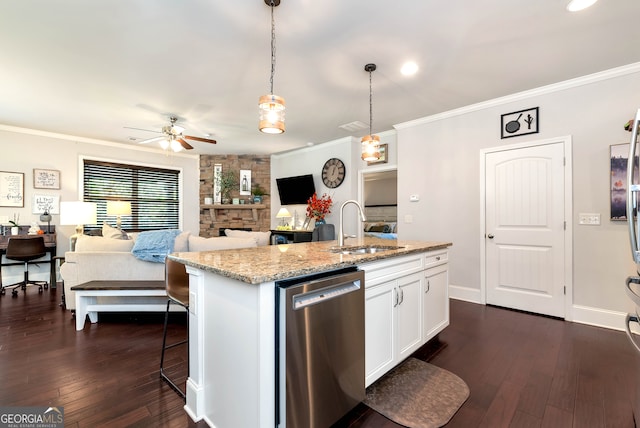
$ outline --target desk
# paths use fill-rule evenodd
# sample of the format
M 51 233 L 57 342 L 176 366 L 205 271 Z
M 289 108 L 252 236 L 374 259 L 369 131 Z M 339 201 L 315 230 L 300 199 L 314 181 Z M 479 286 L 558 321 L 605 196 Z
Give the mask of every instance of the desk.
M 43 260 L 35 262 L 29 262 L 32 263 L 49 263 L 51 267 L 50 270 L 50 286 L 53 288 L 56 284 L 55 258 L 57 249 L 56 234 L 54 233 L 49 234 L 39 235 L 44 237 L 45 245 L 47 253 L 50 255 L 49 260 Z M 2 260 L 2 256 L 6 254 L 9 239 L 24 239 L 29 237 L 27 233 L 29 226 L 21 226 L 20 235 L 0 235 L 0 287 L 2 284 L 2 273 L 1 268 L 4 266 L 23 265 L 23 262 L 6 262 Z

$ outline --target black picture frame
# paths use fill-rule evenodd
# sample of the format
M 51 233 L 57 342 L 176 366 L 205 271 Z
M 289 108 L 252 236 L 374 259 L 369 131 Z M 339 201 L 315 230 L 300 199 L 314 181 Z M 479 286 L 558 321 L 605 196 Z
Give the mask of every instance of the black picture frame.
M 525 135 L 534 134 L 539 132 L 539 107 L 522 110 L 501 115 L 501 139 L 515 137 Z

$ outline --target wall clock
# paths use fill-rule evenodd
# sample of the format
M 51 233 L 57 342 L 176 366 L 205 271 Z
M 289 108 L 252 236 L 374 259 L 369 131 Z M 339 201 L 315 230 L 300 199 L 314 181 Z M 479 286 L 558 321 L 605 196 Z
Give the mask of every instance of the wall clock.
M 345 178 L 346 170 L 344 163 L 340 159 L 332 158 L 327 160 L 322 169 L 322 178 L 323 182 L 327 187 L 332 188 L 336 188 L 341 185 Z

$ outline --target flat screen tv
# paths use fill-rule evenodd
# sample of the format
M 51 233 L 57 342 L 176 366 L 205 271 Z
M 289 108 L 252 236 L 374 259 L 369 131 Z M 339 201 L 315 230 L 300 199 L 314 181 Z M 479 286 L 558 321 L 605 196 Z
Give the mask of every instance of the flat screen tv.
M 298 176 L 279 178 L 276 179 L 281 205 L 306 204 L 308 199 L 315 193 L 315 187 L 312 174 Z

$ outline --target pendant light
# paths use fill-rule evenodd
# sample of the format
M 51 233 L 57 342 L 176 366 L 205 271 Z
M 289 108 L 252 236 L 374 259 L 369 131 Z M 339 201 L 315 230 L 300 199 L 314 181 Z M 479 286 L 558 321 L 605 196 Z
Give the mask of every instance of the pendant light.
M 273 94 L 273 83 L 275 68 L 275 31 L 274 8 L 280 4 L 280 0 L 264 0 L 265 4 L 271 7 L 271 61 L 270 84 L 270 94 L 259 97 L 259 130 L 264 133 L 271 134 L 279 134 L 285 131 L 285 99 Z
M 380 152 L 380 140 L 379 136 L 372 134 L 372 72 L 376 70 L 376 65 L 371 63 L 365 65 L 364 70 L 369 73 L 369 134 L 361 138 L 362 152 L 362 160 L 369 162 L 379 160 L 381 155 Z

